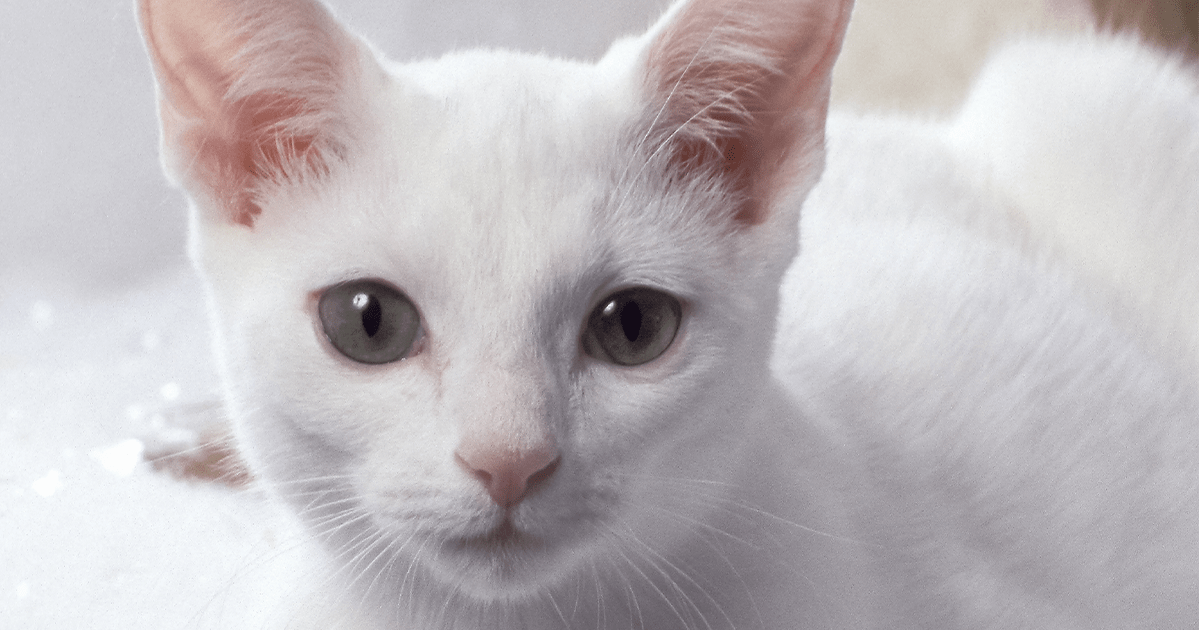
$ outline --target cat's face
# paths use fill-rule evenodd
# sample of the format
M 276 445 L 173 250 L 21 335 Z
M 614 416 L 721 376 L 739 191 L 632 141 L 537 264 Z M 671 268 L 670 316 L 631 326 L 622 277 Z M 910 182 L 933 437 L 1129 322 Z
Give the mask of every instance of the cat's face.
M 780 276 L 795 251 L 796 208 L 818 171 L 826 78 L 808 87 L 752 63 L 799 64 L 798 76 L 823 75 L 832 59 L 792 60 L 794 34 L 779 58 L 704 62 L 697 77 L 684 76 L 705 52 L 692 31 L 710 34 L 723 25 L 702 2 L 672 14 L 642 40 L 623 43 L 596 66 L 499 53 L 469 53 L 384 71 L 367 48 L 344 35 L 313 5 L 283 10 L 278 19 L 329 32 L 332 44 L 285 59 L 313 55 L 307 91 L 252 93 L 235 109 L 204 102 L 216 91 L 236 92 L 263 68 L 232 67 L 235 78 L 210 91 L 172 80 L 174 48 L 190 46 L 151 2 L 142 11 L 163 88 L 167 155 L 195 200 L 192 252 L 210 287 L 221 359 L 240 439 L 259 475 L 324 539 L 354 577 L 388 593 L 429 577 L 477 599 L 518 598 L 641 546 L 665 549 L 713 509 L 711 497 L 678 502 L 678 481 L 724 484 L 736 475 L 758 395 L 769 383 L 767 364 Z M 218 56 L 239 41 L 235 35 L 206 47 Z M 747 73 L 768 83 L 747 91 L 739 82 Z
M 414 558 L 465 588 L 501 589 L 553 579 L 552 569 L 575 563 L 579 552 L 613 554 L 592 548 L 615 536 L 655 500 L 651 481 L 662 476 L 722 480 L 721 459 L 735 450 L 740 403 L 767 382 L 761 356 L 773 326 L 770 280 L 755 288 L 734 241 L 684 208 L 712 204 L 716 195 L 669 186 L 637 141 L 626 85 L 594 68 L 533 59 L 484 57 L 404 70 L 408 83 L 387 81 L 376 136 L 364 158 L 314 185 L 277 190 L 266 199 L 252 232 L 239 225 L 216 225 L 198 247 L 216 300 L 229 382 L 248 449 L 267 478 L 323 531 L 345 526 L 338 542 L 355 553 L 364 540 L 389 542 L 404 569 Z M 473 439 L 530 450 L 547 442 L 559 459 L 553 471 L 510 509 L 500 506 L 456 455 Z M 357 295 L 376 295 L 383 325 L 393 317 L 400 330 L 374 354 L 367 335 L 332 327 L 339 301 L 351 328 L 363 329 L 365 316 L 352 307 Z M 632 347 L 624 328 L 604 327 L 602 309 L 626 290 L 645 320 L 635 333 L 655 342 L 645 350 Z M 473 85 L 516 70 L 538 77 L 510 93 L 480 102 Z M 454 83 L 438 93 L 421 86 L 417 76 Z M 313 492 L 331 493 L 312 506 Z

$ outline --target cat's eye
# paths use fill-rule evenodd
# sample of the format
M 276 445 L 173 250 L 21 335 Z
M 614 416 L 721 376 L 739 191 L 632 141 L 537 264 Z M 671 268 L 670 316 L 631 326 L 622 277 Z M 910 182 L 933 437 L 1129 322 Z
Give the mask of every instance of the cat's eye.
M 364 364 L 382 364 L 397 361 L 409 355 L 421 331 L 420 316 L 412 302 L 401 291 L 376 280 L 357 280 L 336 285 L 326 289 L 319 299 L 318 312 L 324 332 L 331 344 L 346 357 Z
M 663 292 L 647 288 L 639 287 L 619 291 L 603 299 L 590 314 L 582 341 L 584 350 L 593 357 L 624 366 L 633 366 L 648 363 L 663 354 L 674 340 L 682 319 L 682 307 L 677 299 Z

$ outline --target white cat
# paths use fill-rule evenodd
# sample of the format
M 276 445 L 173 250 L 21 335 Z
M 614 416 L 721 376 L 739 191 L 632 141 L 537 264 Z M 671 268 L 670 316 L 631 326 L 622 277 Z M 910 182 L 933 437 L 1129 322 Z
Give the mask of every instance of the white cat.
M 1061 207 L 1049 193 L 1113 186 L 1127 197 L 1103 211 L 1136 226 L 1143 199 L 1161 220 L 1138 234 L 1145 251 L 1194 223 L 1199 130 L 1193 75 L 1131 44 L 1090 42 L 1014 49 L 1001 58 L 961 116 L 952 124 L 832 117 L 823 179 L 829 75 L 852 7 L 849 0 L 691 0 L 675 5 L 644 37 L 620 42 L 595 65 L 498 52 L 467 52 L 406 66 L 388 63 L 311 0 L 141 0 L 141 19 L 159 84 L 165 164 L 192 200 L 192 254 L 209 288 L 220 362 L 238 438 L 256 474 L 324 546 L 331 566 L 302 608 L 282 613 L 283 624 L 321 628 L 1180 628 L 1199 624 L 1199 417 L 1189 360 L 1160 343 L 1181 319 L 1149 314 L 1164 290 L 1139 294 L 1135 277 L 1089 265 L 1088 242 L 1062 244 L 1041 226 Z M 1192 287 L 1191 252 L 1163 246 L 1158 286 Z M 1049 134 L 1073 124 L 1077 131 L 1054 145 Z

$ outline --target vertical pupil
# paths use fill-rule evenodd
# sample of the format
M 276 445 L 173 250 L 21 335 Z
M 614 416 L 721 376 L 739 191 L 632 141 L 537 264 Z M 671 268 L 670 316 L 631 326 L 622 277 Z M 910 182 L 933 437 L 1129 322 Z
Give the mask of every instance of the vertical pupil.
M 642 313 L 638 304 L 634 301 L 630 301 L 621 309 L 620 316 L 621 325 L 626 338 L 631 342 L 636 342 L 640 335 L 642 323 Z
M 356 294 L 353 300 L 354 306 L 361 311 L 361 319 L 363 327 L 369 338 L 373 337 L 379 330 L 382 318 L 382 309 L 379 301 L 375 296 L 366 294 Z

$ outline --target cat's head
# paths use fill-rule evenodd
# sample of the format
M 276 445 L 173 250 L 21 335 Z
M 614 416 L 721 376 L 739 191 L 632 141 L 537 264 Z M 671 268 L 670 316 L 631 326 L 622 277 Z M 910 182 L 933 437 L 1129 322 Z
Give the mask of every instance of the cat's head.
M 829 75 L 849 13 L 849 2 L 696 0 L 676 5 L 645 36 L 619 43 L 595 65 L 499 52 L 468 52 L 410 65 L 389 65 L 311 0 L 141 0 L 141 19 L 158 80 L 165 164 L 192 200 L 192 251 L 210 290 L 220 359 L 240 440 L 257 472 L 368 585 L 402 584 L 414 570 L 479 599 L 521 596 L 633 543 L 659 545 L 686 534 L 712 501 L 693 501 L 664 518 L 654 515 L 680 479 L 728 483 L 742 464 L 740 447 L 754 431 L 755 400 L 766 389 L 779 279 L 795 253 L 799 205 L 821 171 Z

